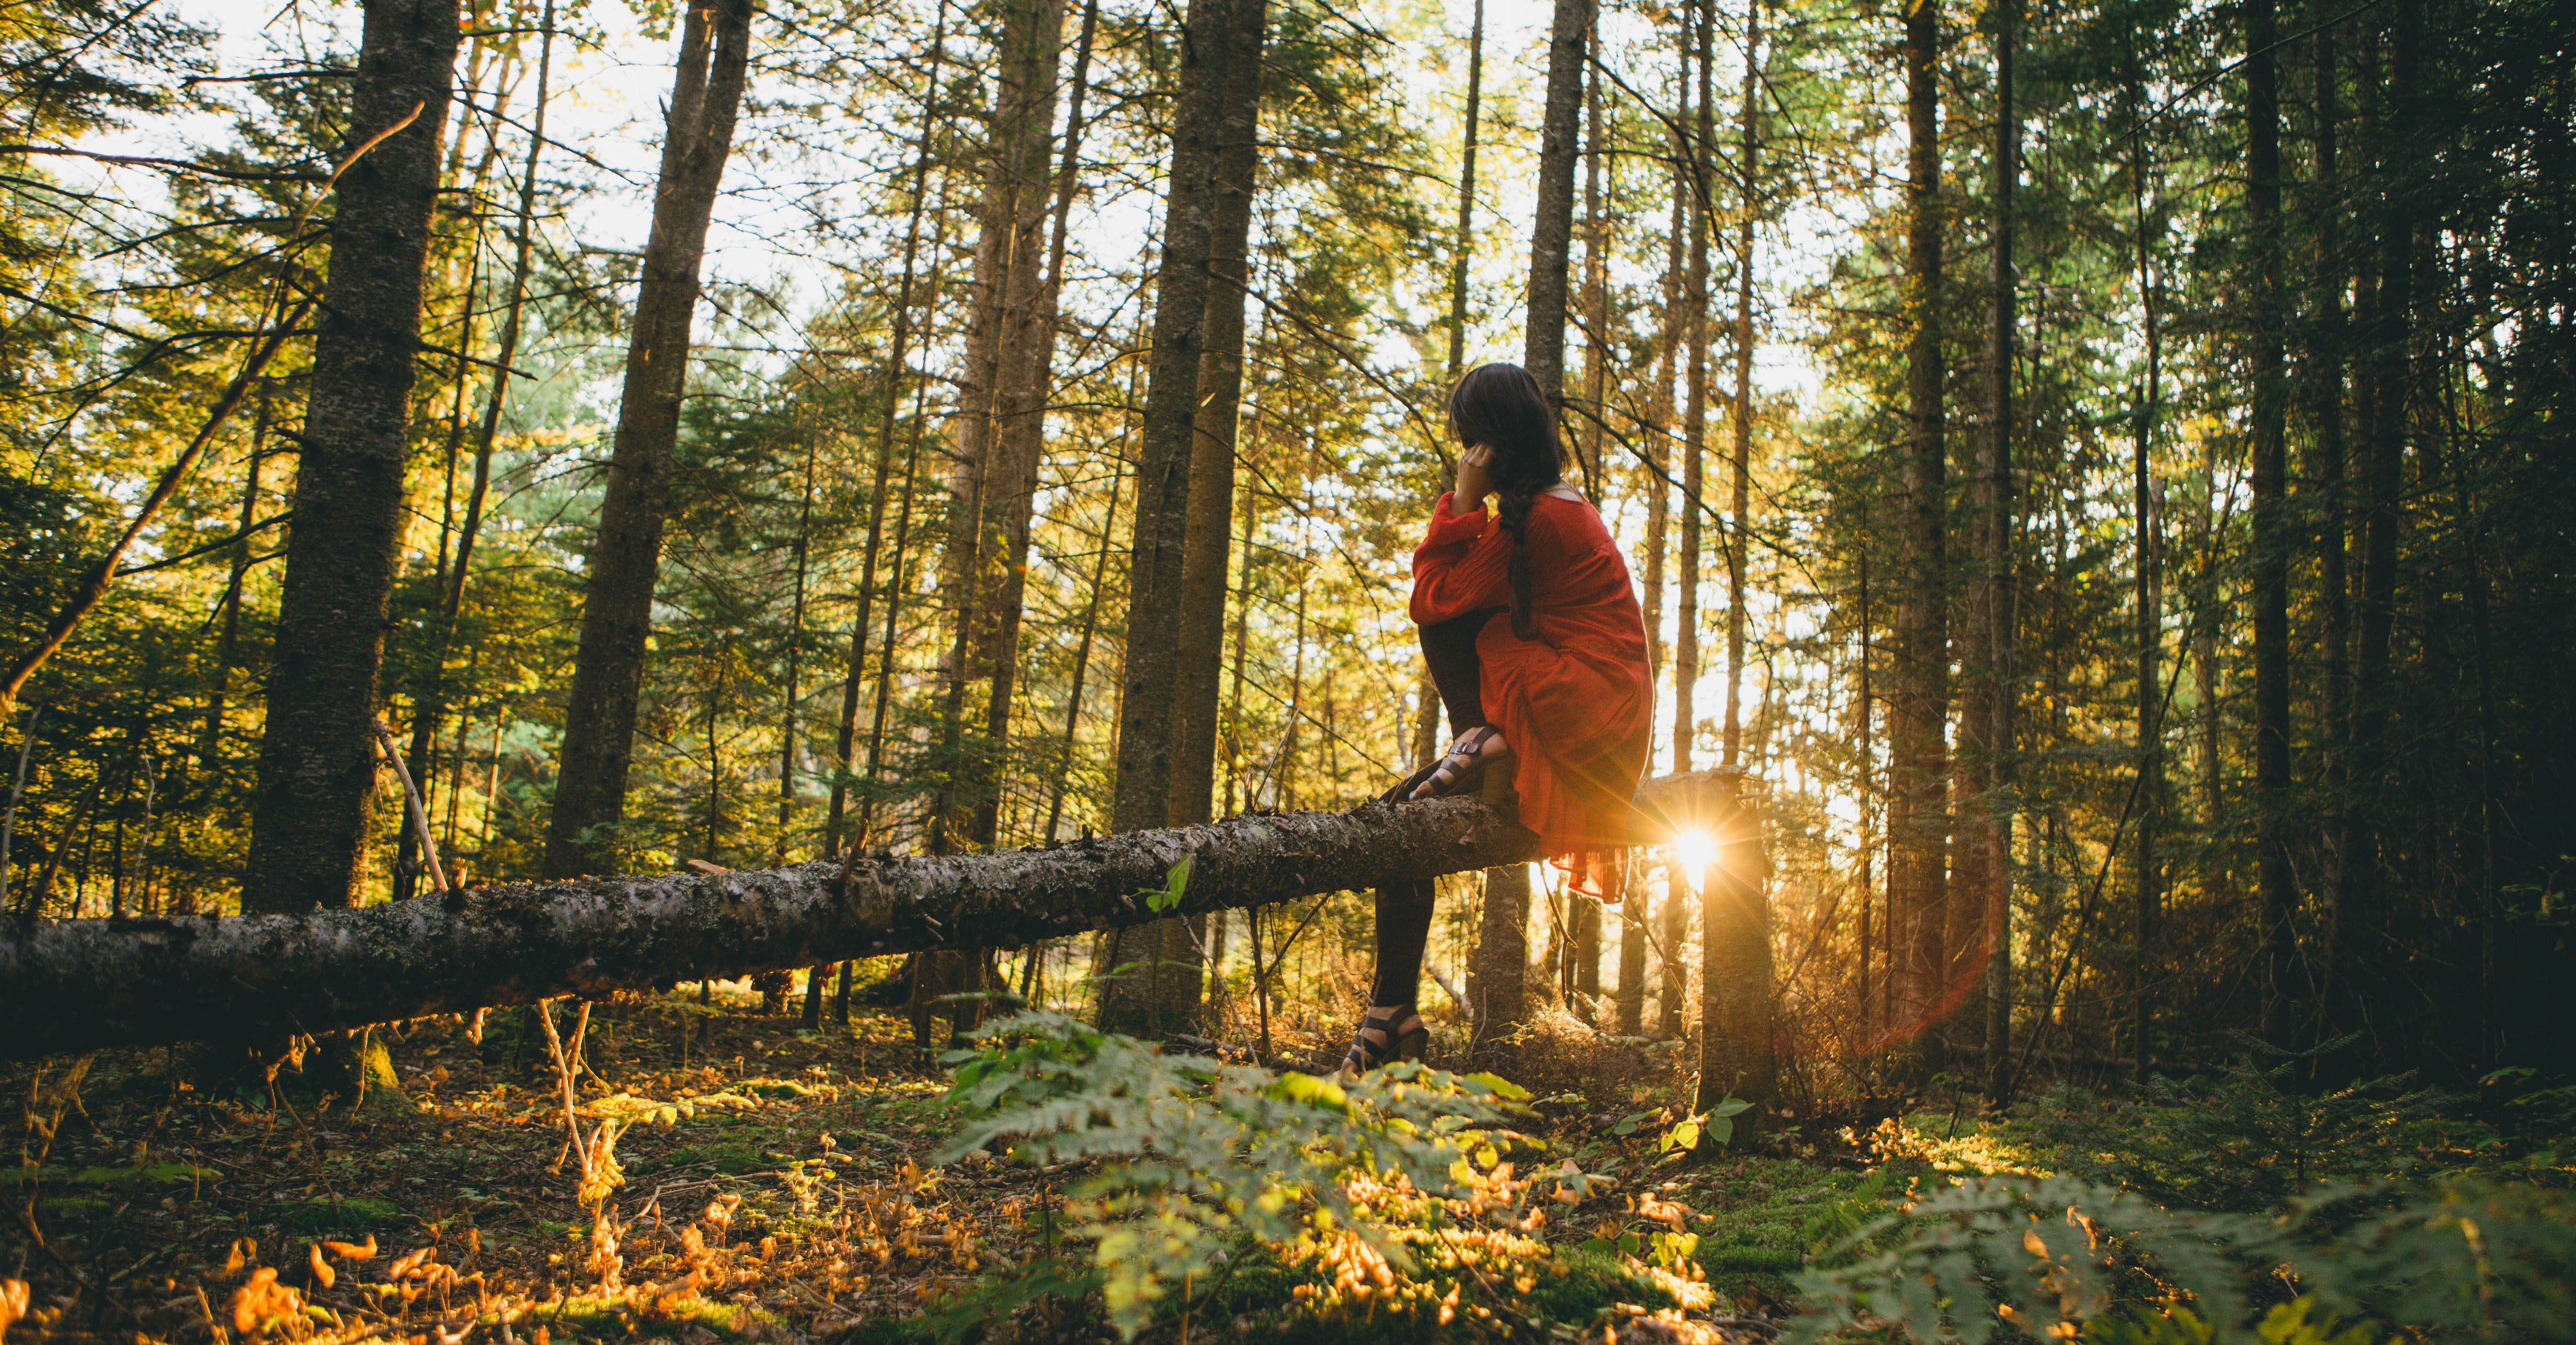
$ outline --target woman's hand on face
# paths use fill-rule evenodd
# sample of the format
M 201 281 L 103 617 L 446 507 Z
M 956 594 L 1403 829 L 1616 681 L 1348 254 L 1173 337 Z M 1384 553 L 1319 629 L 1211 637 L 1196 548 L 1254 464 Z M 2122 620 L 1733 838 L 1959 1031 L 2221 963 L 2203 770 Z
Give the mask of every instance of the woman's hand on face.
M 1453 506 L 1466 513 L 1481 509 L 1484 498 L 1492 490 L 1489 473 L 1493 453 L 1489 446 L 1478 444 L 1469 446 L 1459 456 L 1453 492 Z

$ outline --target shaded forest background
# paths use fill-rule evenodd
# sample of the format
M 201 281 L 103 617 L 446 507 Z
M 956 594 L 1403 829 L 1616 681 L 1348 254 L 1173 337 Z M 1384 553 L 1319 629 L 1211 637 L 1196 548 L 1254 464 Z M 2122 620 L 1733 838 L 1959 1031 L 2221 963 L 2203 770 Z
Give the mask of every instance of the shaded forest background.
M 1690 1034 L 1707 957 L 1741 950 L 1742 928 L 1710 936 L 1687 879 L 1712 860 L 1756 875 L 1786 1094 L 1813 1097 L 1938 1064 L 2006 1096 L 2034 1069 L 2112 1075 L 2225 1054 L 2233 1030 L 2301 1046 L 2353 1033 L 2369 1063 L 2461 1086 L 2568 1067 L 2566 871 L 2576 713 L 2562 670 L 2576 617 L 2576 212 L 2569 11 L 2541 0 L 2183 3 L 1558 5 L 1552 14 L 1208 0 L 1189 12 L 1112 3 L 469 4 L 443 64 L 438 5 L 289 6 L 262 26 L 75 0 L 0 9 L 6 213 L 0 220 L 0 644 L 15 665 L 0 890 L 18 918 L 170 916 L 405 899 L 450 884 L 1019 845 L 1262 809 L 1351 807 L 1434 745 L 1404 600 L 1410 543 L 1447 474 L 1438 407 L 1462 365 L 1532 356 L 1553 330 L 1575 478 L 1621 535 L 1658 639 L 1658 773 L 1741 764 L 1760 803 L 1760 865 L 1674 846 L 1607 920 L 1530 876 L 1450 883 L 1431 964 L 1456 985 L 1500 910 L 1519 919 L 1530 1001 L 1626 1036 Z M 1000 965 L 1047 1004 L 1089 1006 L 1092 966 L 1190 949 L 1126 1014 L 1242 1040 L 1263 1011 L 1240 917 Z M 1366 984 L 1367 905 L 1333 898 L 1280 974 L 1278 1011 L 1328 1035 Z M 380 718 L 427 806 L 416 824 L 376 745 Z M 408 36 L 361 60 L 361 24 Z

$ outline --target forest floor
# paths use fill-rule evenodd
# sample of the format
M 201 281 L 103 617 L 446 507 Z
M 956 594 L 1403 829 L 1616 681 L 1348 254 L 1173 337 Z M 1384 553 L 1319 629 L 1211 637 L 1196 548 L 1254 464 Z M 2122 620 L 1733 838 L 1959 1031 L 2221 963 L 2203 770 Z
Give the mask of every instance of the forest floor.
M 479 1043 L 454 1019 L 377 1031 L 376 1083 L 355 1106 L 329 1084 L 367 1071 L 306 1061 L 272 1089 L 220 1059 L 152 1049 L 13 1068 L 4 1080 L 27 1107 L 21 1168 L 0 1244 L 0 1276 L 31 1282 L 32 1300 L 9 1339 L 250 1340 L 529 1344 L 658 1338 L 702 1345 L 721 1340 L 1115 1340 L 1097 1309 L 1011 1287 L 1046 1255 L 1063 1168 L 1035 1170 L 975 1155 L 943 1166 L 932 1159 L 963 1118 L 942 1071 L 921 1061 L 900 1011 L 865 1007 L 849 1026 L 809 1031 L 736 992 L 707 1007 L 678 992 L 598 1005 L 581 1052 L 580 1112 L 595 1135 L 604 1117 L 634 1122 L 611 1140 L 613 1231 L 602 1237 L 576 1197 L 584 1166 L 567 1141 L 562 1086 L 531 1011 L 493 1012 Z M 1591 1097 L 1563 1091 L 1538 1099 L 1539 1130 L 1587 1171 L 1617 1175 L 1621 1186 L 1552 1214 L 1562 1276 L 1525 1297 L 1533 1323 L 1566 1338 L 1679 1339 L 1630 1324 L 1657 1304 L 1634 1258 L 1574 1250 L 1583 1241 L 1688 1227 L 1715 1306 L 1694 1313 L 1702 1339 L 1767 1339 L 1801 1257 L 1893 1207 L 1926 1157 L 1785 1138 L 1753 1154 L 1692 1161 L 1656 1149 L 1679 1104 L 1644 1060 L 1633 1078 L 1596 1070 Z M 1265 1304 L 1238 1294 L 1196 1324 L 1201 1338 L 1352 1338 L 1350 1319 L 1320 1335 L 1289 1300 Z

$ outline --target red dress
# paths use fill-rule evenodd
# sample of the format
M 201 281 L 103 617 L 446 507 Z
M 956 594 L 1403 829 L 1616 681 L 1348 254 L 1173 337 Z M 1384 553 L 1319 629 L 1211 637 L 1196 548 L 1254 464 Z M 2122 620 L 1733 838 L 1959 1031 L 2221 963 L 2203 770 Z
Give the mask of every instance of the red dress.
M 1537 640 L 1518 639 L 1506 614 L 1486 622 L 1477 639 L 1483 708 L 1513 751 L 1521 820 L 1538 834 L 1546 854 L 1586 894 L 1613 904 L 1623 895 L 1627 852 L 1635 832 L 1633 796 L 1648 759 L 1653 703 L 1646 636 L 1627 565 L 1597 510 L 1586 501 L 1542 494 L 1532 507 L 1525 533 Z M 1508 569 L 1512 540 L 1488 511 L 1454 514 L 1452 496 L 1444 493 L 1415 556 L 1410 616 L 1420 626 L 1511 603 Z

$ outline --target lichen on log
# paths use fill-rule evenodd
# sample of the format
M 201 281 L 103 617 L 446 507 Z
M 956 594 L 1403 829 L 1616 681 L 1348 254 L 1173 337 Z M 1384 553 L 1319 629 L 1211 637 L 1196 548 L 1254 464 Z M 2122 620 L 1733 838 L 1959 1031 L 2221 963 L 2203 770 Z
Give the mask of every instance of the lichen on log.
M 1059 846 L 951 856 L 861 858 L 847 867 L 834 859 L 772 869 L 498 885 L 397 903 L 290 915 L 42 921 L 0 933 L 0 1055 L 20 1058 L 104 1046 L 196 1041 L 256 1041 L 575 994 L 588 996 L 959 945 L 1017 947 L 1041 939 L 1137 924 L 1165 913 L 1203 913 L 1535 859 L 1535 836 L 1477 800 L 1458 798 L 1334 813 L 1257 814 L 1196 826 L 1095 837 Z M 1639 797 L 1651 813 L 1686 811 L 1704 774 L 1651 781 Z M 1145 898 L 1185 856 L 1193 865 L 1177 911 L 1154 912 Z

